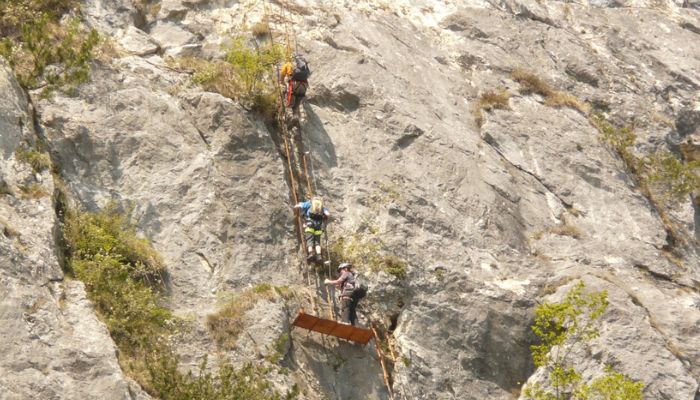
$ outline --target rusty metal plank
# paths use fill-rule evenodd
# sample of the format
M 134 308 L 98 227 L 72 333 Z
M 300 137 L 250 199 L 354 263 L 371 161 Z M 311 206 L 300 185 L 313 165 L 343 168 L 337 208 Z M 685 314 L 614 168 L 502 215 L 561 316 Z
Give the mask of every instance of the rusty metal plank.
M 318 322 L 318 318 L 304 313 L 298 313 L 298 314 L 293 323 L 293 325 L 301 327 L 307 329 L 312 330 L 313 326 Z
M 374 336 L 373 332 L 369 329 L 355 327 L 352 335 L 348 340 L 363 344 L 367 344 Z
M 318 320 L 316 324 L 312 330 L 320 333 L 328 335 L 332 333 L 335 329 L 338 324 L 338 323 L 332 320 L 320 319 L 319 317 Z
M 348 340 L 349 340 L 352 335 L 354 328 L 354 327 L 350 325 L 340 324 L 338 323 L 332 335 L 336 337 L 342 338 Z
M 293 325 L 323 334 L 332 336 L 362 344 L 367 344 L 374 336 L 371 330 L 364 328 L 356 327 L 349 325 L 341 324 L 335 321 L 320 318 L 301 312 L 300 311 L 294 320 Z

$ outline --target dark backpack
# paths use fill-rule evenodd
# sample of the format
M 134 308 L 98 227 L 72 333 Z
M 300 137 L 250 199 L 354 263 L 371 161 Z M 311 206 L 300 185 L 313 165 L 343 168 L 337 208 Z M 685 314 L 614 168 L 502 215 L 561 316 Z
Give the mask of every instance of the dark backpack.
M 292 76 L 292 80 L 300 81 L 304 81 L 308 80 L 308 79 L 311 74 L 311 72 L 305 59 L 301 57 L 296 57 L 294 61 L 294 66 Z
M 352 293 L 352 297 L 357 300 L 359 300 L 367 296 L 368 289 L 368 285 L 358 275 L 354 275 L 354 288 Z

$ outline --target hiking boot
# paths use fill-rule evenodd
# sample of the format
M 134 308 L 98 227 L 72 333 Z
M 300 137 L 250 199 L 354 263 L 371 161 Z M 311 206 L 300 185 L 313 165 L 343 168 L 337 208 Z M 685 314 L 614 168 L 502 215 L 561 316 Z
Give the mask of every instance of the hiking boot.
M 307 263 L 313 263 L 316 258 L 317 257 L 313 254 L 309 254 L 311 255 L 308 255 L 307 259 Z

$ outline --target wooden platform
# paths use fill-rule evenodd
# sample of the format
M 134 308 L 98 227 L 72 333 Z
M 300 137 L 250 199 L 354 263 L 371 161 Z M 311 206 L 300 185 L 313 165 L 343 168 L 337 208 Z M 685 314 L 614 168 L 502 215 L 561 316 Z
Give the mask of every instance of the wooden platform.
M 367 344 L 374 336 L 373 332 L 369 329 L 342 324 L 332 320 L 323 319 L 304 313 L 302 309 L 298 314 L 292 324 L 305 329 L 340 338 L 357 343 L 363 344 Z

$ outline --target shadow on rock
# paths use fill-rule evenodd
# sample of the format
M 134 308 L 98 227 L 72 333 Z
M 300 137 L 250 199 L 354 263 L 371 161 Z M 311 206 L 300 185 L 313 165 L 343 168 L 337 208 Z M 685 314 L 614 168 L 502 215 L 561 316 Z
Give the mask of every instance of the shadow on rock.
M 311 153 L 319 158 L 324 167 L 331 168 L 337 166 L 337 157 L 334 144 L 324 127 L 324 124 L 310 106 L 304 106 L 308 119 L 307 123 L 303 127 L 303 136 L 307 144 L 307 148 Z

